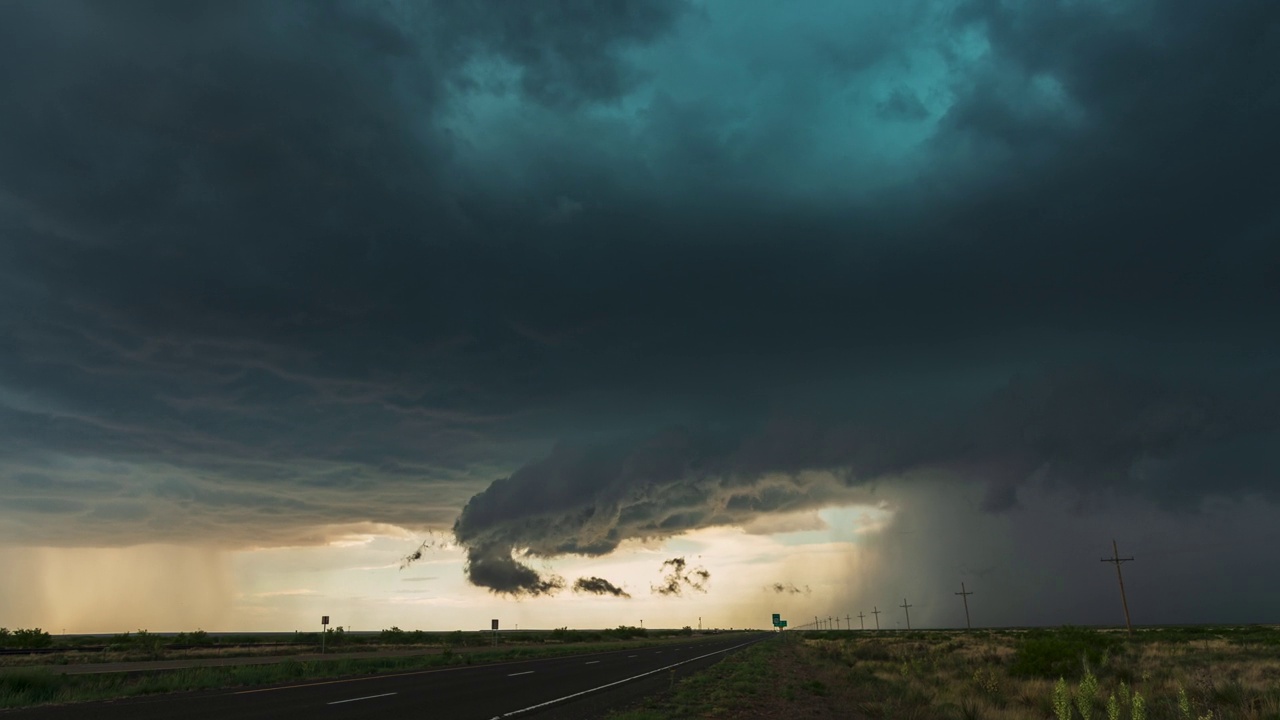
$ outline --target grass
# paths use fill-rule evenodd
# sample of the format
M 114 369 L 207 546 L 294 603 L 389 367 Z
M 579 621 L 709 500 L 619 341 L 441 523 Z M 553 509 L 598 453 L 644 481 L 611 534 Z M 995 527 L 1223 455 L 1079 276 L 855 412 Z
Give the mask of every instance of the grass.
M 52 638 L 38 629 L 12 632 L 0 627 L 0 648 L 38 647 L 58 652 L 43 654 L 0 656 L 0 668 L 158 660 L 284 656 L 320 652 L 321 633 L 212 634 L 200 631 L 161 635 L 144 630 L 108 636 L 61 636 Z M 331 629 L 326 636 L 326 651 L 332 653 L 366 653 L 398 648 L 485 648 L 493 642 L 493 634 L 488 631 L 425 632 L 420 630 L 406 631 L 393 627 L 379 632 L 354 633 Z M 696 634 L 692 629 L 652 629 L 621 626 L 611 629 L 596 630 L 504 631 L 500 635 L 503 646 L 535 646 L 609 642 L 623 640 L 686 637 Z
M 679 684 L 671 694 L 609 717 L 613 720 L 666 720 L 670 718 L 788 718 L 792 717 L 985 719 L 992 720 L 1280 720 L 1280 630 L 1272 627 L 1141 629 L 1132 640 L 1119 632 L 1066 627 L 1053 630 L 1012 631 L 840 632 L 793 633 L 786 642 L 775 641 L 752 647 Z
M 321 660 L 291 660 L 269 664 L 187 668 L 179 670 L 84 674 L 63 674 L 36 668 L 0 668 L 0 708 L 15 708 L 46 704 L 81 702 L 177 692 L 261 686 L 292 682 L 433 669 L 651 646 L 659 643 L 652 640 L 614 640 L 591 643 L 572 643 L 502 647 L 491 650 L 456 651 L 447 646 L 442 652 L 424 650 L 424 654 L 393 657 L 338 656 Z

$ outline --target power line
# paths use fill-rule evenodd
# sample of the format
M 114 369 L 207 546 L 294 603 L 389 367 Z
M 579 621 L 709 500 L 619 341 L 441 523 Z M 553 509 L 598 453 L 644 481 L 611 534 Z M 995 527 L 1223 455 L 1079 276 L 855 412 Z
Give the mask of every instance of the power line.
M 973 594 L 972 591 L 966 591 L 964 583 L 962 581 L 962 591 L 954 594 L 962 596 L 962 600 L 964 601 L 964 605 L 966 618 L 966 625 L 967 629 L 971 629 L 970 619 L 967 604 L 967 596 Z
M 1127 631 L 1131 637 L 1133 633 L 1121 569 L 1120 565 L 1124 562 L 1133 561 L 1133 557 L 1120 558 L 1118 552 L 1118 547 L 1113 537 L 1113 556 L 1110 558 L 1102 558 L 1100 562 L 1109 562 L 1115 564 L 1122 599 L 1122 603 L 1125 615 Z

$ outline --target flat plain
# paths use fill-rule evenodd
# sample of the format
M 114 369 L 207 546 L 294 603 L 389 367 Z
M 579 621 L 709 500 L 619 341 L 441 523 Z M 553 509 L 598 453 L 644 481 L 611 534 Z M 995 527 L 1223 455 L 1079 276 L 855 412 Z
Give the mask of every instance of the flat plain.
M 1076 628 L 1014 630 L 883 632 L 861 631 L 791 632 L 774 642 L 760 644 L 678 684 L 672 691 L 611 715 L 611 720 L 667 720 L 673 718 L 882 718 L 1028 720 L 1280 720 L 1280 628 L 1273 626 L 1219 627 L 1139 628 L 1131 639 L 1123 630 Z
M 690 629 L 653 630 L 622 626 L 614 629 L 530 631 L 501 634 L 459 631 L 436 633 L 390 629 L 374 633 L 329 633 L 326 655 L 319 655 L 319 636 L 286 634 L 214 635 L 205 633 L 157 634 L 143 631 L 112 636 L 83 636 L 55 639 L 39 631 L 27 635 L 38 640 L 39 654 L 0 655 L 0 709 L 82 702 L 215 689 L 257 687 L 284 683 L 396 673 L 556 657 L 629 648 L 657 646 L 685 641 L 695 644 L 737 634 L 697 633 Z

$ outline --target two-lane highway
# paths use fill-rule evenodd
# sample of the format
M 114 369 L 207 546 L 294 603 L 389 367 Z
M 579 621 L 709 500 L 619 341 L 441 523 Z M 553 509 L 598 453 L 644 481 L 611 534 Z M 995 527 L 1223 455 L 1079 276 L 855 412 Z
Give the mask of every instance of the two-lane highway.
M 641 684 L 680 675 L 714 664 L 730 653 L 774 636 L 770 633 L 742 633 L 716 639 L 564 657 L 447 668 L 295 684 L 286 686 L 206 693 L 192 693 L 24 710 L 5 715 L 16 720 L 61 720 L 90 717 L 106 720 L 144 720 L 181 717 L 193 720 L 243 720 L 289 718 L 320 720 L 438 716 L 462 719 L 526 718 L 551 713 L 564 717 L 589 715 L 585 708 L 597 708 L 611 696 Z M 579 704 L 585 712 L 573 712 Z

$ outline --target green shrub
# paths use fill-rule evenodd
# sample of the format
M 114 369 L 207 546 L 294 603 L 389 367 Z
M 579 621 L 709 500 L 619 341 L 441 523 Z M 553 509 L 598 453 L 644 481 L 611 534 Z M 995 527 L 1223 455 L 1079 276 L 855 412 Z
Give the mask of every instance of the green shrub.
M 1057 720 L 1071 720 L 1072 714 L 1070 693 L 1065 678 L 1060 677 L 1054 688 L 1052 697 L 1054 713 Z
M 1097 681 L 1094 675 L 1086 668 L 1084 675 L 1077 689 L 1076 698 L 1076 706 L 1083 720 L 1092 720 L 1092 715 L 1094 704 L 1098 689 Z
M 636 637 L 647 637 L 648 631 L 642 628 L 630 626 L 620 626 L 615 629 L 606 631 L 611 637 L 624 640 Z
M 201 646 L 213 644 L 213 639 L 204 630 L 197 630 L 193 632 L 180 632 L 174 638 L 173 643 L 177 645 L 182 645 Z
M 429 644 L 437 639 L 422 630 L 405 631 L 395 626 L 388 629 L 384 629 L 380 632 L 377 640 L 378 644 L 399 644 L 403 645 L 414 644 L 418 645 Z
M 52 637 L 46 632 L 38 628 L 18 629 L 11 631 L 0 627 L 0 646 L 28 649 L 48 647 L 52 645 Z
M 379 637 L 379 642 L 383 644 L 407 644 L 410 640 L 409 634 L 394 625 L 390 628 L 381 630 Z
M 1102 663 L 1104 655 L 1117 645 L 1118 641 L 1095 631 L 1080 628 L 1064 627 L 1057 630 L 1029 630 L 1018 642 L 1014 658 L 1009 669 L 1011 675 L 1023 677 L 1041 677 L 1051 679 L 1055 677 L 1080 678 L 1088 666 L 1096 666 Z

